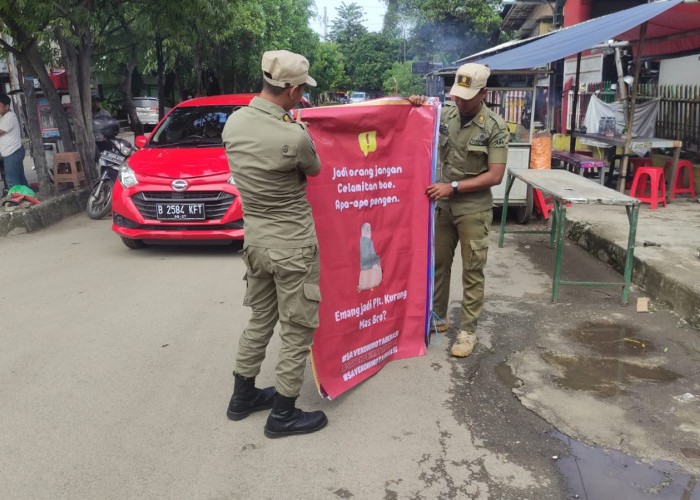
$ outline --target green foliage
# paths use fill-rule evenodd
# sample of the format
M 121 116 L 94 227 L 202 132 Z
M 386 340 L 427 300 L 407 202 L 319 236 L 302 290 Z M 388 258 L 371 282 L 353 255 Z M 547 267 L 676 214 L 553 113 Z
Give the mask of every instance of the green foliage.
M 317 89 L 329 91 L 341 90 L 348 88 L 350 84 L 350 80 L 345 71 L 345 58 L 338 48 L 337 44 L 329 42 L 322 42 L 318 46 L 310 68 L 310 73 L 317 82 Z
M 346 46 L 352 43 L 357 39 L 369 33 L 363 24 L 365 20 L 364 10 L 359 5 L 355 3 L 346 4 L 345 2 L 341 2 L 341 7 L 338 7 L 336 16 L 332 21 L 331 29 L 329 35 L 329 40 L 337 43 L 342 46 Z
M 337 12 L 337 16 L 332 22 L 332 27 L 329 38 L 333 41 L 338 51 L 342 54 L 346 75 L 343 83 L 355 89 L 369 91 L 378 91 L 382 89 L 382 76 L 399 57 L 399 41 L 390 33 L 370 33 L 362 24 L 364 17 L 364 12 L 361 7 L 354 3 L 347 4 L 343 2 Z
M 448 63 L 493 45 L 498 41 L 501 18 L 498 14 L 502 0 L 391 0 L 397 4 L 396 8 L 398 16 L 412 23 L 411 36 L 409 40 L 409 52 L 419 58 Z
M 425 91 L 425 84 L 421 76 L 412 74 L 412 62 L 408 61 L 403 63 L 398 62 L 394 62 L 389 70 L 386 71 L 383 76 L 383 91 L 385 95 L 395 95 L 406 96 L 423 94 Z
M 335 13 L 327 42 L 322 42 L 308 26 L 315 9 L 313 0 L 170 0 L 163 2 L 148 0 L 67 0 L 60 2 L 39 2 L 35 0 L 0 0 L 0 32 L 25 34 L 14 39 L 15 44 L 38 44 L 47 64 L 55 67 L 60 65 L 55 43 L 51 43 L 57 27 L 74 43 L 85 34 L 92 36 L 93 65 L 101 82 L 119 82 L 126 64 L 136 64 L 136 82 L 155 74 L 158 68 L 181 96 L 212 93 L 258 91 L 260 83 L 260 59 L 264 50 L 287 49 L 303 54 L 311 61 L 311 73 L 319 83 L 316 93 L 353 88 L 390 93 L 397 87 L 401 95 L 423 90 L 421 79 L 411 74 L 408 59 L 452 61 L 489 46 L 498 38 L 500 0 L 381 0 L 387 7 L 382 33 L 370 33 L 364 25 L 365 11 L 355 2 L 343 2 Z M 157 40 L 162 40 L 162 53 L 157 53 Z
M 12 48 L 16 51 L 22 51 L 32 44 L 36 44 L 48 66 L 56 66 L 60 64 L 60 54 L 55 46 L 51 46 L 45 41 L 54 39 L 50 27 L 51 21 L 57 17 L 57 11 L 51 3 L 27 1 L 17 2 L 0 1 L 0 34 L 9 34 L 10 39 L 6 40 L 0 39 L 0 49 L 4 54 Z
M 379 33 L 367 33 L 366 35 L 359 37 L 346 47 L 345 55 L 347 71 L 351 78 L 352 87 L 359 90 L 380 90 L 383 85 L 382 79 L 383 75 L 399 57 L 399 44 L 398 40 L 387 37 Z

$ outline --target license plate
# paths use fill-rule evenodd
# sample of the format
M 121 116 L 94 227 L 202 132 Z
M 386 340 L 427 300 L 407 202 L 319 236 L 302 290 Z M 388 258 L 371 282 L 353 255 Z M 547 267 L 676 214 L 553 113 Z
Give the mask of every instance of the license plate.
M 156 205 L 156 215 L 158 220 L 183 220 L 187 221 L 192 220 L 205 220 L 205 207 L 203 203 L 160 203 Z
M 117 164 L 122 163 L 124 159 L 124 157 L 115 153 L 107 151 L 103 151 L 101 154 L 102 158 Z

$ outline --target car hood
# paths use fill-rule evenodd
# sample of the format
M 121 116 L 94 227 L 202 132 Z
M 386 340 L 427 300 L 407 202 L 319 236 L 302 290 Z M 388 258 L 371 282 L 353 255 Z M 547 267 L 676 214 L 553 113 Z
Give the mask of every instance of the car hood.
M 129 165 L 135 172 L 157 177 L 182 179 L 224 174 L 229 172 L 228 163 L 223 146 L 214 148 L 174 148 L 170 149 L 148 148 L 140 149 L 127 160 Z

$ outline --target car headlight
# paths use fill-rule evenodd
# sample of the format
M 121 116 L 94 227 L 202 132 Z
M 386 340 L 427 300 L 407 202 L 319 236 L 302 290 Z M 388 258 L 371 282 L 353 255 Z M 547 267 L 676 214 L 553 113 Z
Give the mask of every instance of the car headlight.
M 131 168 L 127 166 L 123 166 L 120 170 L 119 175 L 119 180 L 124 188 L 129 188 L 134 186 L 138 184 L 138 181 L 136 177 L 135 173 Z
M 235 181 L 233 175 L 232 175 L 228 178 L 227 183 L 228 183 L 232 185 L 235 185 Z

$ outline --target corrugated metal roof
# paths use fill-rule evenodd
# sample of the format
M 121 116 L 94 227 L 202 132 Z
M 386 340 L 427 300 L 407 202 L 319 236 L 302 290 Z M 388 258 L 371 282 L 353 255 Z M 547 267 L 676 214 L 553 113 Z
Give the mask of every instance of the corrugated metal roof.
M 600 43 L 615 38 L 626 40 L 635 40 L 635 31 L 638 38 L 638 26 L 681 4 L 682 0 L 667 0 L 640 5 L 581 23 L 538 37 L 531 38 L 514 47 L 503 44 L 491 49 L 461 59 L 456 63 L 475 62 L 489 65 L 490 69 L 510 70 L 539 67 L 591 48 Z M 672 14 L 660 18 L 666 29 L 682 34 L 687 27 L 674 26 Z M 681 6 L 691 8 L 693 13 L 684 10 L 683 14 L 692 18 L 695 23 L 700 23 L 700 4 L 695 3 Z M 682 43 L 692 36 L 681 36 L 674 40 L 678 44 Z M 696 37 L 700 46 L 700 32 Z M 628 33 L 630 38 L 624 38 Z M 672 53 L 674 48 L 669 47 Z

